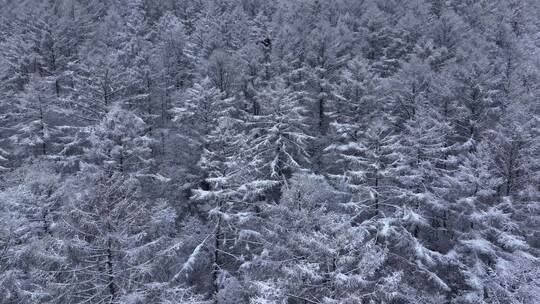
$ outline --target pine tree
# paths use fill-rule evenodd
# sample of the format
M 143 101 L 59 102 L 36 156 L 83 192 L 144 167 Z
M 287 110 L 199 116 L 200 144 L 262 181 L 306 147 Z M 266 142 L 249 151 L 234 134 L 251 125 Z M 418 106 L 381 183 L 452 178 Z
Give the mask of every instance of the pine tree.
M 194 144 L 203 148 L 208 145 L 207 138 L 210 133 L 216 126 L 221 118 L 229 114 L 231 110 L 230 106 L 233 100 L 232 98 L 226 98 L 224 92 L 220 92 L 217 88 L 213 86 L 209 78 L 207 77 L 202 80 L 194 84 L 192 88 L 188 89 L 177 106 L 172 108 L 173 121 L 179 123 L 183 132 L 186 137 L 192 139 Z
M 33 18 L 27 11 L 22 18 L 12 20 L 8 24 L 9 28 L 8 30 L 10 35 L 6 36 L 1 42 L 2 62 L 1 72 L 0 76 L 3 82 L 2 91 L 7 92 L 15 93 L 23 89 L 25 84 L 27 83 L 32 73 L 38 73 L 42 59 L 35 50 L 39 42 L 38 31 L 34 28 L 35 22 L 29 21 Z M 13 9 L 21 9 L 19 6 Z
M 67 264 L 70 273 L 61 279 L 69 289 L 57 300 L 74 303 L 89 301 L 104 301 L 108 303 L 116 303 L 128 301 L 163 301 L 183 291 L 187 294 L 188 290 L 169 282 L 173 275 L 170 270 L 162 267 L 170 255 L 174 243 L 171 234 L 161 234 L 159 228 L 174 223 L 176 213 L 164 200 L 152 200 L 144 196 L 141 191 L 141 181 L 151 179 L 164 180 L 159 174 L 151 174 L 152 159 L 150 157 L 149 139 L 145 134 L 148 130 L 143 120 L 131 112 L 115 107 L 95 129 L 89 140 L 91 145 L 83 156 L 81 171 L 66 183 L 65 199 L 68 203 L 65 208 L 63 238 L 69 242 Z
M 291 178 L 290 185 L 284 192 L 279 205 L 272 205 L 265 209 L 264 215 L 267 228 L 263 230 L 263 249 L 253 260 L 245 263 L 241 268 L 250 280 L 254 303 L 263 303 L 289 301 L 295 303 L 310 302 L 335 303 L 359 303 L 365 301 L 389 301 L 395 297 L 402 274 L 398 272 L 392 274 L 380 273 L 380 268 L 387 258 L 387 250 L 378 244 L 371 234 L 372 224 L 355 225 L 353 217 L 346 206 L 347 198 L 343 193 L 336 192 L 321 176 L 300 174 L 296 174 Z
M 13 102 L 9 108 L 9 112 L 5 117 L 7 125 L 16 133 L 10 137 L 12 141 L 21 147 L 26 147 L 29 151 L 21 151 L 30 155 L 46 155 L 51 154 L 56 148 L 56 137 L 62 132 L 57 129 L 54 122 L 55 116 L 61 116 L 62 110 L 58 102 L 53 94 L 52 85 L 44 78 L 34 75 L 23 91 L 12 98 Z
M 123 21 L 114 8 L 110 8 L 104 18 L 104 22 L 92 31 L 90 36 L 81 47 L 78 60 L 69 63 L 69 70 L 67 77 L 70 84 L 69 100 L 73 115 L 89 123 L 95 123 L 100 121 L 114 103 L 125 100 L 126 90 L 129 86 L 126 75 L 126 69 L 122 65 L 122 46 L 126 41 Z
M 235 270 L 241 262 L 251 254 L 250 244 L 254 233 L 253 226 L 257 220 L 256 211 L 258 206 L 248 203 L 249 199 L 241 189 L 248 168 L 238 153 L 238 148 L 244 145 L 243 133 L 238 129 L 243 125 L 241 120 L 226 116 L 221 116 L 215 129 L 206 136 L 207 144 L 202 154 L 198 164 L 204 175 L 204 179 L 199 188 L 193 192 L 193 200 L 202 204 L 199 208 L 205 211 L 205 217 L 212 232 L 197 248 L 206 248 L 209 252 L 209 260 L 211 271 L 210 281 L 211 281 L 210 297 L 214 303 L 230 303 L 231 299 L 239 298 L 242 292 L 238 286 L 240 278 L 235 274 Z M 194 259 L 201 259 L 193 252 Z
M 207 64 L 207 74 L 213 85 L 226 94 L 227 97 L 232 96 L 237 84 L 237 79 L 238 77 L 237 72 L 239 71 L 236 58 L 227 53 L 227 51 L 221 49 L 217 49 L 209 56 Z
M 440 180 L 446 176 L 455 165 L 456 159 L 451 156 L 452 148 L 447 146 L 446 139 L 450 128 L 438 120 L 437 112 L 425 105 L 416 111 L 415 117 L 404 124 L 404 131 L 401 135 L 395 152 L 398 156 L 394 167 L 391 172 L 393 173 L 393 183 L 392 198 L 393 204 L 397 205 L 403 215 L 403 219 L 400 224 L 411 233 L 411 236 L 423 242 L 432 249 L 444 251 L 434 235 L 442 238 L 446 237 L 444 231 L 439 228 L 445 224 L 439 220 L 446 216 L 445 206 L 437 196 L 436 191 L 440 185 Z
M 376 90 L 379 84 L 378 79 L 369 68 L 367 63 L 358 58 L 355 58 L 348 62 L 347 67 L 342 73 L 340 80 L 339 96 L 332 105 L 330 115 L 332 120 L 330 137 L 331 141 L 328 147 L 325 148 L 324 168 L 331 179 L 338 180 L 342 178 L 343 171 L 350 163 L 354 157 L 359 157 L 362 150 L 360 146 L 356 144 L 360 139 L 362 131 L 368 127 L 370 123 L 376 116 L 380 115 L 382 109 L 378 106 L 377 101 Z
M 285 184 L 293 172 L 304 169 L 308 161 L 307 156 L 307 150 L 308 144 L 312 137 L 305 131 L 307 127 L 305 120 L 305 109 L 300 103 L 296 95 L 287 88 L 283 82 L 279 82 L 262 92 L 258 97 L 262 108 L 261 115 L 254 115 L 249 118 L 247 125 L 250 130 L 247 142 L 241 155 L 246 158 L 251 175 L 243 188 L 247 191 L 253 191 L 259 194 L 269 194 L 271 198 L 279 194 L 279 188 Z
M 487 62 L 484 61 L 479 63 L 473 62 L 469 69 L 456 71 L 455 80 L 456 78 L 455 93 L 455 97 L 458 101 L 456 112 L 459 113 L 455 119 L 455 126 L 457 134 L 460 138 L 461 142 L 471 151 L 475 149 L 475 145 L 481 140 L 483 130 L 489 126 L 498 115 L 499 111 L 495 98 L 498 92 L 493 85 L 494 80 L 493 75 L 490 74 L 491 68 Z
M 420 111 L 426 101 L 433 99 L 434 95 L 432 87 L 432 74 L 428 65 L 417 58 L 412 58 L 410 61 L 404 64 L 401 70 L 391 77 L 384 87 L 385 91 L 392 92 L 385 97 L 390 99 L 388 102 L 393 115 L 396 119 L 395 123 L 399 125 L 411 119 L 415 119 L 417 111 Z
M 253 210 L 243 202 L 244 198 L 238 190 L 241 180 L 246 172 L 239 156 L 238 148 L 244 146 L 243 131 L 244 126 L 243 112 L 234 98 L 226 98 L 226 93 L 216 88 L 207 76 L 185 92 L 177 106 L 172 109 L 173 119 L 178 125 L 181 136 L 192 148 L 190 157 L 199 158 L 193 172 L 197 177 L 190 182 L 196 186 L 190 190 L 190 203 L 195 205 L 209 234 L 195 246 L 184 266 L 175 278 L 195 276 L 194 267 L 198 264 L 207 265 L 208 273 L 201 276 L 208 282 L 206 289 L 208 298 L 215 303 L 228 303 L 229 299 L 240 297 L 238 288 L 239 280 L 234 272 L 244 253 L 249 252 L 241 238 L 243 229 L 251 224 Z
M 399 143 L 398 139 L 391 129 L 385 126 L 382 120 L 376 119 L 363 131 L 357 131 L 357 138 L 352 140 L 341 145 L 330 146 L 330 149 L 337 151 L 342 159 L 342 179 L 346 186 L 354 195 L 355 199 L 359 199 L 365 204 L 377 211 L 382 205 L 393 204 L 389 201 L 393 193 L 393 188 L 395 176 L 395 169 L 398 159 Z M 348 134 L 346 130 L 344 134 Z
M 2 253 L 0 272 L 0 292 L 1 298 L 0 303 L 45 303 L 53 300 L 56 293 L 60 291 L 60 287 L 54 283 L 64 269 L 63 244 L 57 236 L 57 229 L 59 222 L 59 200 L 57 194 L 60 179 L 60 175 L 55 172 L 51 163 L 43 161 L 21 167 L 7 175 L 5 181 L 5 188 L 0 193 L 3 204 L 0 208 L 0 218 L 3 224 L 0 230 L 0 249 Z
M 72 70 L 71 75 L 73 84 L 70 101 L 73 115 L 81 119 L 87 123 L 95 123 L 104 117 L 111 105 L 118 101 L 121 93 L 127 87 L 123 78 L 123 73 L 119 71 L 114 59 L 106 59 L 88 58 L 88 62 L 80 62 L 71 65 L 70 69 Z

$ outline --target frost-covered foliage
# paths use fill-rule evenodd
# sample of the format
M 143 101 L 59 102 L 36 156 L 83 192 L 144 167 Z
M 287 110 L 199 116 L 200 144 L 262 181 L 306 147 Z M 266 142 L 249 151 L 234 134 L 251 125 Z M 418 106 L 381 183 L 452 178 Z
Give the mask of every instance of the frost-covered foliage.
M 274 1 L 252 0 L 94 0 L 0 1 L 0 277 L 0 304 L 111 304 L 174 303 L 251 304 L 426 303 L 435 304 L 540 303 L 540 8 L 537 0 L 448 1 L 436 0 L 282 0 Z

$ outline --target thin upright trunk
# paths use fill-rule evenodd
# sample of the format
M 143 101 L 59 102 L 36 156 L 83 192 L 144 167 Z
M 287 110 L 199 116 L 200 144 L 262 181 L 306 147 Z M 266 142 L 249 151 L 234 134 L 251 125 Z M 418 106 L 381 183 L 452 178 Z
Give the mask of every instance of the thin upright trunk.
M 44 120 L 43 111 L 41 103 L 41 98 L 38 97 L 40 102 L 39 112 L 40 118 L 40 131 L 42 138 L 41 151 L 42 149 L 42 155 L 47 155 L 46 147 L 45 130 Z
M 519 150 L 521 149 L 521 141 L 517 140 L 518 141 L 512 141 L 512 144 L 510 148 L 509 160 L 507 168 L 506 192 L 506 196 L 510 195 L 513 189 L 514 183 L 514 178 L 518 178 L 518 173 L 516 169 L 515 168 L 519 166 L 519 163 L 517 163 L 519 154 Z
M 42 216 L 43 224 L 43 228 L 44 234 L 49 234 L 50 236 L 49 224 L 47 218 L 49 211 L 47 204 L 46 203 L 44 210 L 43 208 Z M 49 189 L 47 192 L 47 200 L 49 200 L 52 194 L 52 189 Z
M 219 251 L 220 251 L 221 227 L 221 218 L 219 218 L 217 222 L 214 237 L 214 241 L 213 264 L 212 279 L 213 299 L 213 303 L 218 304 L 218 299 L 219 285 L 218 278 L 219 280 L 220 264 L 221 264 L 220 255 Z
M 108 106 L 109 102 L 109 91 L 107 87 L 109 82 L 108 75 L 108 71 L 105 71 L 104 80 L 103 78 L 102 85 L 103 93 L 104 103 L 106 107 Z
M 379 206 L 378 187 L 379 184 L 378 171 L 376 171 L 375 174 L 375 192 L 374 196 L 375 202 L 375 208 L 378 212 Z
M 112 242 L 111 238 L 112 230 L 111 220 L 112 219 L 108 218 L 106 222 L 106 230 L 107 234 L 106 247 L 106 263 L 107 285 L 111 298 L 111 304 L 116 297 L 116 289 L 114 283 L 114 271 Z M 113 208 L 112 206 L 112 202 L 109 202 L 107 206 L 107 217 L 111 216 L 111 212 Z
M 319 111 L 318 115 L 319 125 L 319 130 L 322 136 L 326 134 L 325 109 L 325 101 L 322 97 L 319 101 Z M 322 88 L 321 91 L 322 93 Z
M 510 195 L 513 182 L 513 169 L 514 165 L 513 163 L 513 159 L 510 159 L 510 162 L 508 166 L 508 170 L 506 182 L 506 196 L 508 196 Z
M 57 97 L 60 97 L 60 86 L 59 81 L 57 78 L 55 81 L 55 90 Z
M 112 301 L 116 298 L 116 292 L 114 284 L 113 265 L 112 247 L 111 240 L 109 237 L 107 240 L 107 251 L 106 249 L 107 256 L 106 267 L 107 265 L 108 286 Z

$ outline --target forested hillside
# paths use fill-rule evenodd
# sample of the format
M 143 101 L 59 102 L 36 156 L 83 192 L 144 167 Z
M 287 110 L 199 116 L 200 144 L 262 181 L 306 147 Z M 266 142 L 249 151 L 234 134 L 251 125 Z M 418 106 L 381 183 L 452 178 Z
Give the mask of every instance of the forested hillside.
M 0 304 L 421 304 L 540 304 L 540 4 L 539 0 L 93 0 L 0 0 Z

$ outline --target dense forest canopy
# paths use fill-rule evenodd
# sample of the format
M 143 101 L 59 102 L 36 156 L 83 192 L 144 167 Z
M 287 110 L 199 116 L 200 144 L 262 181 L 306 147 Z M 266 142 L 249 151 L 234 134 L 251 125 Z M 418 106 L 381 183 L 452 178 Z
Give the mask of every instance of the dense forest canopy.
M 540 2 L 535 0 L 78 0 L 0 0 L 0 304 L 105 304 L 182 303 L 235 304 L 418 304 L 523 304 L 540 303 Z

